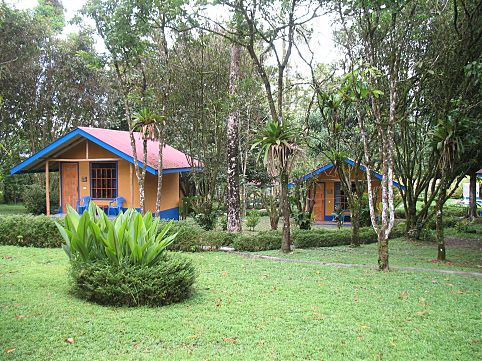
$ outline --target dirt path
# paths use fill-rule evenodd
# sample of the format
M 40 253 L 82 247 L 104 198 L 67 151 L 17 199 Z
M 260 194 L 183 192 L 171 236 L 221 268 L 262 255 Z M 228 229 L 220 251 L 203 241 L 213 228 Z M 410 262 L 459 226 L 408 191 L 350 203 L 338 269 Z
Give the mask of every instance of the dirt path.
M 342 263 L 324 262 L 311 260 L 295 259 L 285 258 L 270 256 L 249 253 L 245 252 L 229 251 L 229 252 L 242 257 L 254 259 L 261 259 L 278 262 L 294 263 L 305 264 L 311 264 L 315 265 L 335 267 L 346 268 L 358 268 L 375 269 L 373 265 L 359 264 L 350 264 Z M 450 270 L 415 267 L 391 266 L 390 269 L 394 270 L 411 271 L 430 272 L 446 274 L 467 276 L 471 276 L 475 277 L 482 278 L 482 273 Z

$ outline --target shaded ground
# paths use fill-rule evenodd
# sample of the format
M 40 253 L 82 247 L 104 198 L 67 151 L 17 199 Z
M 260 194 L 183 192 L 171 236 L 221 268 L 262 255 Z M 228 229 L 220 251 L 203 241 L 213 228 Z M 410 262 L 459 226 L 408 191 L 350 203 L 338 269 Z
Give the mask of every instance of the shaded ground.
M 447 262 L 437 262 L 436 258 L 437 254 L 437 245 L 432 242 L 416 242 L 400 239 L 389 240 L 389 261 L 391 266 L 429 268 L 442 269 L 472 272 L 482 272 L 482 266 L 481 260 L 482 256 L 482 251 L 480 247 L 481 239 L 454 239 L 449 241 L 447 247 Z M 368 245 L 363 245 L 358 248 L 352 248 L 348 246 L 328 247 L 309 249 L 297 249 L 287 255 L 278 250 L 258 252 L 256 254 L 293 259 L 312 260 L 312 261 L 367 265 L 375 267 L 377 264 L 377 244 L 372 244 Z

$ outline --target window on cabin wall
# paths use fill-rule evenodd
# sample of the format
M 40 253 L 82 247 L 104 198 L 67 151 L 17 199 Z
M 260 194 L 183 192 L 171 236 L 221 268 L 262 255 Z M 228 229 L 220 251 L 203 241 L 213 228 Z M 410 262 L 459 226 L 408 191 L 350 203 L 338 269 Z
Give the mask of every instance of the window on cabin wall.
M 346 194 L 343 190 L 340 182 L 335 182 L 334 188 L 335 188 L 334 206 L 335 210 L 337 206 L 340 205 L 343 210 L 349 210 L 349 206 L 348 199 Z M 355 192 L 355 184 L 353 181 L 351 185 L 352 189 L 352 192 Z
M 95 199 L 111 199 L 117 197 L 117 162 L 100 162 L 98 163 L 91 163 L 91 197 Z

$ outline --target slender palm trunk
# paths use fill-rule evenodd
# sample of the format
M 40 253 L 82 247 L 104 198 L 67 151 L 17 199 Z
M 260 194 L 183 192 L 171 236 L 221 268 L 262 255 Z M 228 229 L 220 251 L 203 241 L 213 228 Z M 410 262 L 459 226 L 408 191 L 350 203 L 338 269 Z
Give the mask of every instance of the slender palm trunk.
M 156 204 L 156 208 L 155 217 L 159 217 L 161 213 L 161 199 L 162 195 L 163 173 L 163 154 L 164 142 L 162 129 L 159 133 L 159 137 L 158 142 L 159 140 L 158 159 L 158 165 L 157 170 L 158 174 L 157 183 Z
M 446 251 L 444 234 L 443 219 L 443 207 L 446 196 L 446 190 L 443 186 L 438 196 L 435 206 L 435 218 L 436 230 L 437 252 L 437 260 L 442 261 L 446 261 Z
M 288 174 L 286 171 L 282 171 L 280 177 L 281 189 L 280 200 L 283 219 L 283 225 L 282 246 L 282 250 L 285 254 L 291 251 L 290 226 L 290 217 L 288 197 Z
M 476 192 L 477 180 L 476 181 L 477 176 L 473 172 L 470 176 L 470 185 L 469 206 L 469 219 L 474 220 L 477 216 Z
M 354 205 L 351 209 L 351 218 L 352 228 L 351 243 L 351 247 L 359 247 L 360 245 L 359 235 L 360 221 L 360 207 L 356 205 Z

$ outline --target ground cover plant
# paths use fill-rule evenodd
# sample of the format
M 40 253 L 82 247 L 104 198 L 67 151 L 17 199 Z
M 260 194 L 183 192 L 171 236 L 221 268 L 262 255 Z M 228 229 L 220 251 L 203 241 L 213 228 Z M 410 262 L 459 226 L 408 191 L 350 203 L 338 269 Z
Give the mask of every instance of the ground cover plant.
M 172 221 L 158 231 L 159 218 L 154 218 L 150 212 L 143 216 L 133 209 L 121 213 L 111 221 L 101 209 L 91 202 L 87 211 L 80 215 L 70 207 L 64 221 L 66 226 L 56 224 L 65 242 L 62 246 L 71 261 L 71 276 L 73 283 L 73 293 L 84 299 L 102 304 L 135 306 L 142 305 L 158 306 L 181 301 L 189 297 L 195 277 L 195 271 L 190 261 L 180 255 L 167 253 L 167 248 L 175 239 L 178 234 L 168 234 Z
M 101 306 L 83 301 L 70 295 L 67 276 L 69 263 L 62 250 L 0 246 L 0 340 L 2 359 L 9 360 L 110 360 L 114 359 L 131 360 L 232 360 L 315 359 L 338 360 L 476 360 L 482 357 L 480 342 L 480 278 L 431 273 L 394 271 L 384 274 L 371 269 L 325 267 L 306 264 L 295 264 L 249 259 L 226 253 L 208 252 L 186 254 L 199 271 L 193 297 L 184 302 L 160 308 L 120 308 Z

